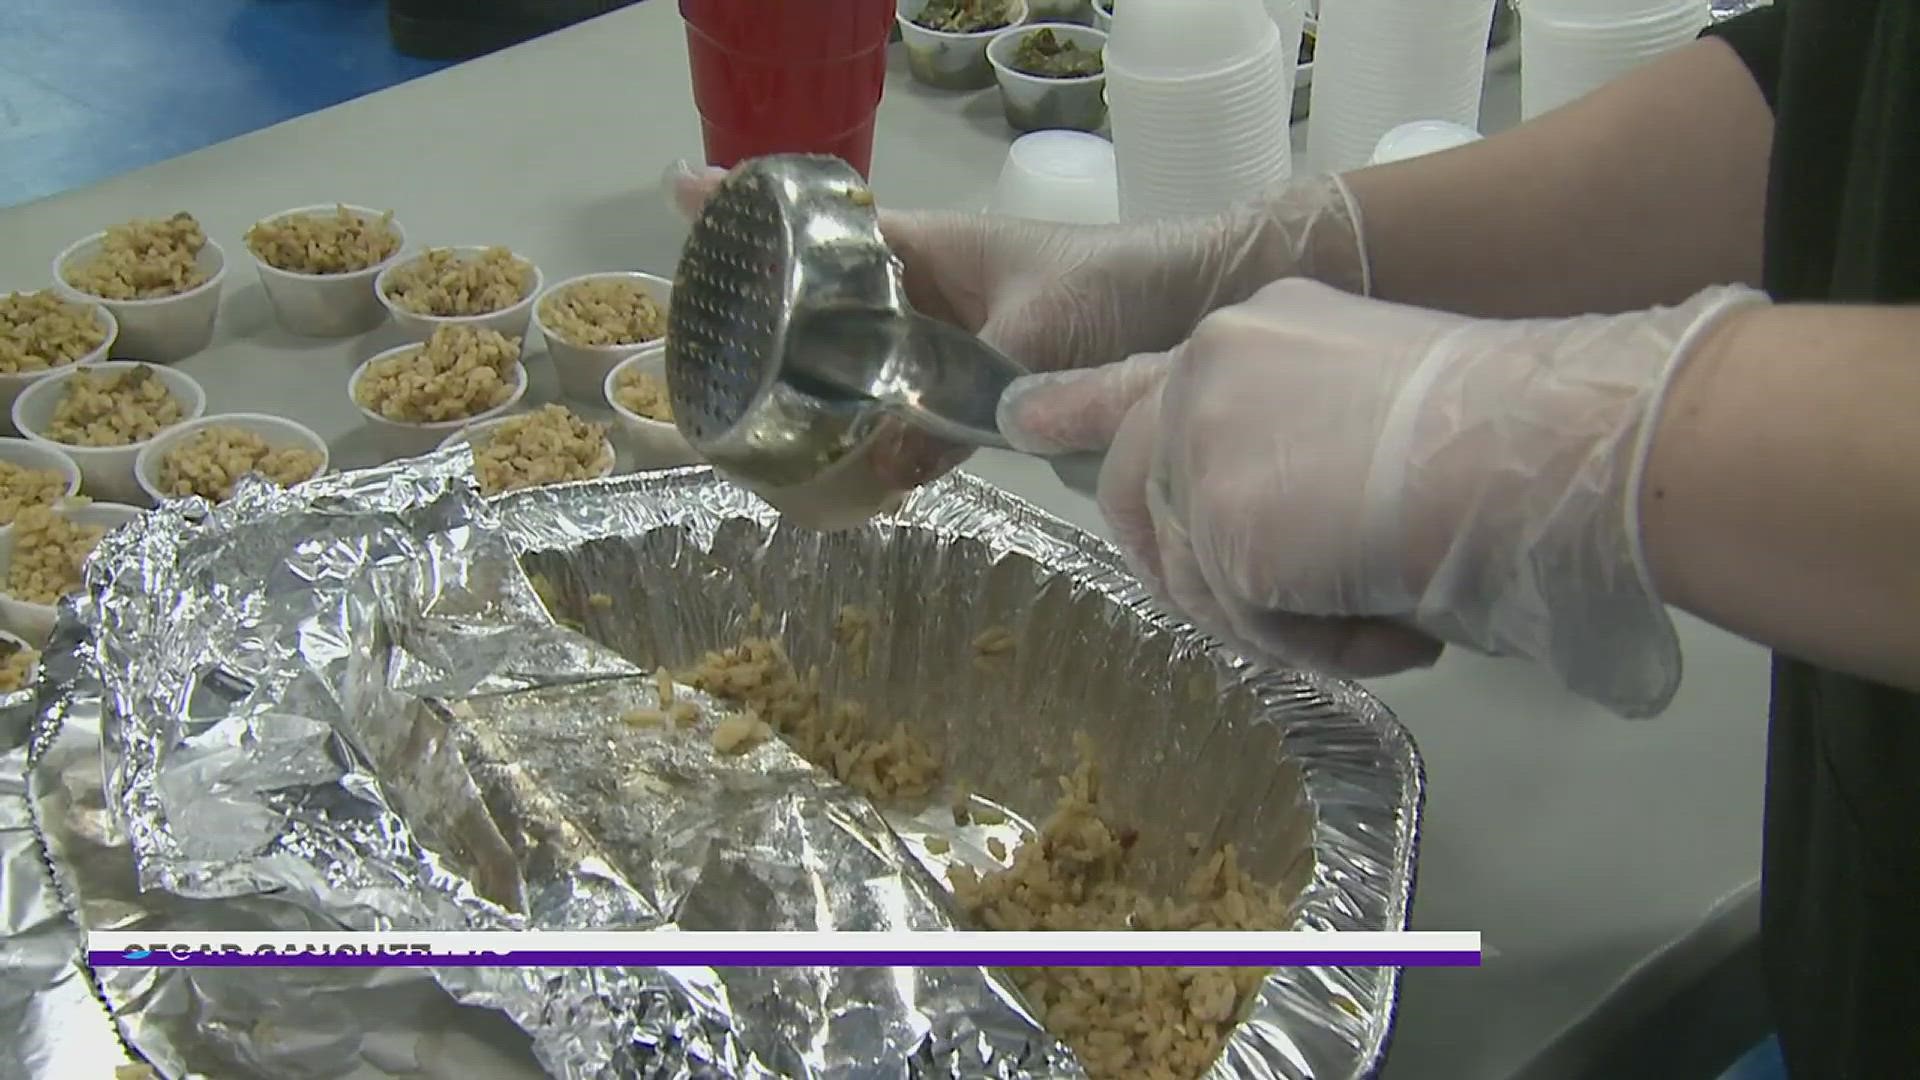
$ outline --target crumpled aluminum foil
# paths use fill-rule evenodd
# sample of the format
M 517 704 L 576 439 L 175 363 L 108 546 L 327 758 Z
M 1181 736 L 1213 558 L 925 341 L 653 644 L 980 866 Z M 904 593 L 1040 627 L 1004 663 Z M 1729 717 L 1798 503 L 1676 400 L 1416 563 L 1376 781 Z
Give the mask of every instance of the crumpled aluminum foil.
M 282 490 L 251 484 L 222 508 L 175 504 L 106 539 L 90 568 L 90 597 L 64 609 L 36 721 L 32 805 L 73 919 L 90 928 L 942 928 L 952 925 L 940 872 L 948 859 L 985 860 L 989 832 L 1016 843 L 1048 811 L 1080 730 L 1095 737 L 1111 817 L 1139 825 L 1150 880 L 1172 888 L 1188 869 L 1187 833 L 1236 844 L 1251 871 L 1301 888 L 1301 927 L 1383 929 L 1405 926 L 1421 789 L 1417 755 L 1384 707 L 1348 684 L 1248 670 L 1150 609 L 1110 549 L 1027 505 L 961 476 L 916 493 L 897 516 L 856 532 L 823 535 L 782 528 L 768 507 L 699 469 L 527 492 L 488 505 L 470 491 L 464 450 Z M 475 969 L 394 972 L 153 969 L 106 970 L 100 989 L 126 1040 L 167 1076 L 921 1076 L 1067 1077 L 1079 1072 L 996 973 L 962 970 Z M 755 629 L 748 613 L 763 611 L 799 666 L 822 664 L 829 692 L 905 724 L 934 747 L 947 779 L 1011 812 L 1005 825 L 956 827 L 947 809 L 879 812 L 774 743 L 735 758 L 716 754 L 702 734 L 643 730 L 616 717 L 655 702 L 651 668 L 682 665 Z M 1213 1075 L 1304 1079 L 1370 1075 L 1382 1063 L 1399 983 L 1393 970 L 1296 969 L 1274 973 Z M 832 615 L 851 604 L 880 616 L 862 678 L 833 653 Z M 973 637 L 988 626 L 1013 630 L 1017 644 L 1002 668 L 970 661 Z M 1182 769 L 1208 783 L 1182 787 L 1178 818 L 1168 819 L 1166 784 Z M 50 974 L 29 995 L 39 1003 L 62 985 Z
M 1772 0 L 1710 0 L 1710 16 L 1714 23 L 1722 22 L 1772 4 Z

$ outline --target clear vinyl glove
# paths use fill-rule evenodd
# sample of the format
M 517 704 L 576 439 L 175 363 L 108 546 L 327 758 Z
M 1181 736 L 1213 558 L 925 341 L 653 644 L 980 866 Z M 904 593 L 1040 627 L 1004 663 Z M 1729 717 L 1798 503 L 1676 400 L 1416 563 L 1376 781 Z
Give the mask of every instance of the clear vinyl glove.
M 1163 600 L 1248 655 L 1359 678 L 1433 663 L 1444 643 L 1546 663 L 1574 691 L 1627 716 L 1651 716 L 1666 707 L 1681 677 L 1678 641 L 1640 550 L 1640 481 L 1667 382 L 1697 340 L 1730 310 L 1765 301 L 1759 293 L 1733 288 L 1704 291 L 1675 308 L 1561 320 L 1480 320 L 1374 301 L 1297 279 L 1272 284 L 1247 302 L 1209 315 L 1180 347 L 1095 370 L 1034 376 L 1016 383 L 1001 403 L 1000 425 L 1019 446 L 1037 452 L 1108 449 L 1098 500 L 1137 572 Z
M 1168 349 L 1185 339 L 1208 312 L 1245 299 L 1273 279 L 1304 275 L 1362 295 L 1370 287 L 1357 206 L 1341 180 L 1330 176 L 1292 185 L 1226 214 L 1135 226 L 1086 227 L 959 212 L 881 211 L 881 225 L 890 246 L 903 263 L 907 293 L 917 310 L 968 330 L 1032 370 L 1049 371 L 1109 364 L 1136 353 Z M 970 451 L 928 438 L 893 457 L 902 488 L 917 486 L 958 464 Z M 668 168 L 664 186 L 680 213 L 693 217 L 726 171 L 681 163 Z

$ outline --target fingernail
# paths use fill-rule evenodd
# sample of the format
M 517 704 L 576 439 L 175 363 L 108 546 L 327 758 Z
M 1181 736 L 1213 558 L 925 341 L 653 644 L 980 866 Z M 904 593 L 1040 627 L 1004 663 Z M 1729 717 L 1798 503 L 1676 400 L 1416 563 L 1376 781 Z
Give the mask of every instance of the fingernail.
M 1056 434 L 1048 430 L 1056 419 L 1045 407 L 1045 394 L 1083 374 L 1077 372 L 1048 372 L 1020 377 L 1013 381 L 1004 392 L 996 407 L 996 423 L 1000 432 L 1015 449 L 1025 453 L 1048 456 L 1064 453 L 1073 448 L 1064 444 Z

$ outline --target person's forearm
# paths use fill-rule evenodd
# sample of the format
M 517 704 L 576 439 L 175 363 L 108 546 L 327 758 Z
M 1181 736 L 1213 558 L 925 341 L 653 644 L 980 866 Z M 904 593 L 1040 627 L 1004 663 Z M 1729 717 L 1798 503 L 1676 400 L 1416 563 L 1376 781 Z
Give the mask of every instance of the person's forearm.
M 1735 313 L 1697 345 L 1672 379 L 1654 434 L 1640 495 L 1645 550 L 1659 588 L 1668 602 L 1737 633 L 1806 660 L 1909 689 L 1920 689 L 1920 307 L 1780 306 Z
M 1566 107 L 1462 149 L 1345 174 L 1361 211 L 1375 297 L 1491 318 L 1622 312 L 1677 301 L 1711 284 L 1759 284 L 1765 186 L 1772 135 L 1771 110 L 1743 64 L 1725 43 L 1708 39 L 1677 51 Z

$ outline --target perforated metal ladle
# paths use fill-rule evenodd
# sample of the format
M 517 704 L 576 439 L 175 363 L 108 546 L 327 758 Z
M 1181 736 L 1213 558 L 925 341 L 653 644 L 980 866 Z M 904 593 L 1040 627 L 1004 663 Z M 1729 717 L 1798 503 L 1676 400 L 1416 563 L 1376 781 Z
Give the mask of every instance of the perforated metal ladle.
M 916 312 L 906 298 L 902 267 L 883 239 L 872 195 L 860 175 L 836 157 L 779 154 L 735 167 L 705 203 L 683 250 L 670 307 L 665 366 L 675 423 L 697 451 L 716 466 L 752 482 L 784 487 L 808 482 L 864 445 L 890 417 L 951 442 L 1010 450 L 994 419 L 1003 390 L 1028 370 L 967 332 Z M 1089 493 L 1098 474 L 1097 454 L 1050 459 L 1065 481 Z

